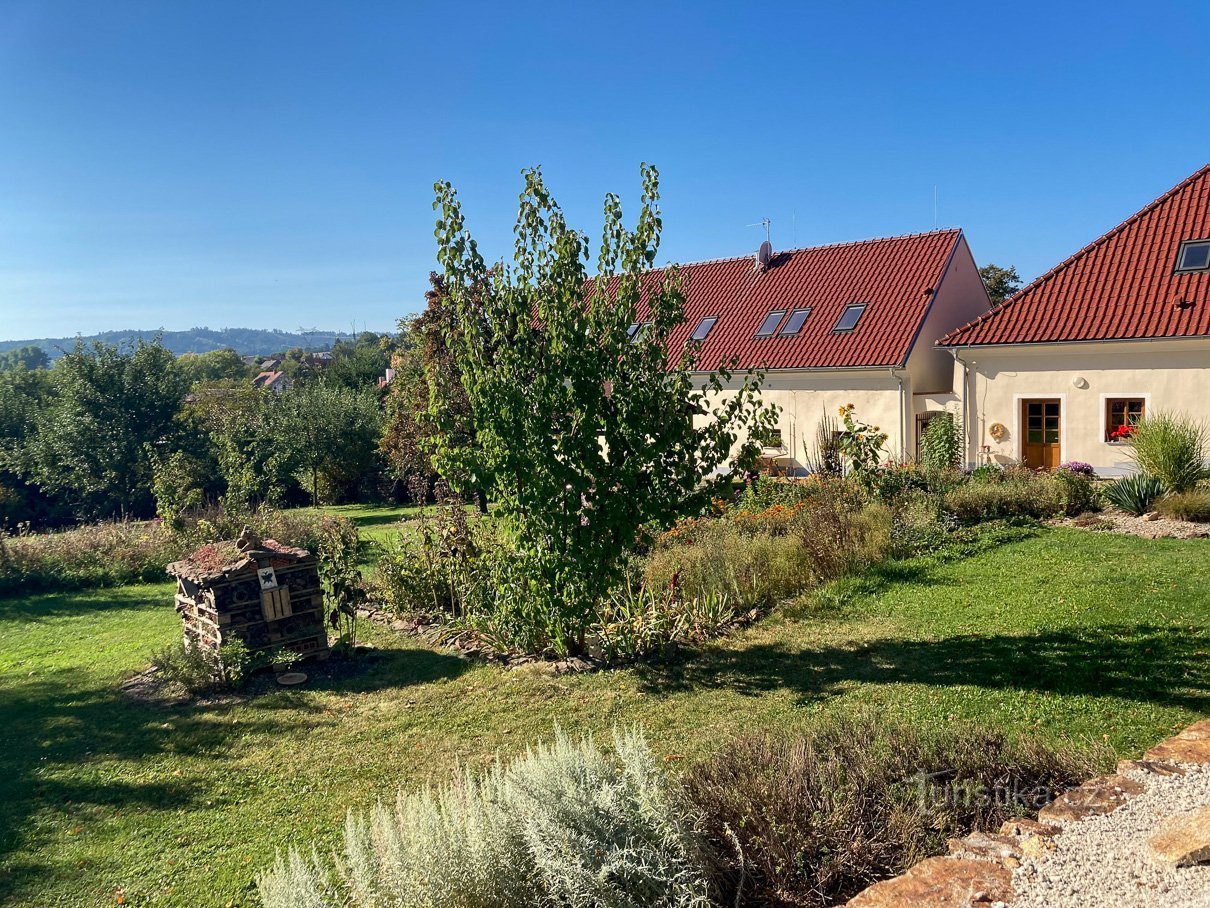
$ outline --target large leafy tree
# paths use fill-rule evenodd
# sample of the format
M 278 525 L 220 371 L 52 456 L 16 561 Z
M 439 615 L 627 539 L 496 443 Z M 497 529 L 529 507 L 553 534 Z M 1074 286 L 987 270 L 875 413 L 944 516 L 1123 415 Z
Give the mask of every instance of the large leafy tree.
M 993 307 L 998 307 L 1009 297 L 1021 289 L 1022 283 L 1015 266 L 1005 268 L 989 263 L 978 270 L 988 293 Z
M 249 366 L 245 364 L 239 354 L 231 349 L 221 349 L 199 353 L 185 353 L 179 357 L 178 364 L 189 386 L 204 382 L 225 381 L 239 381 L 251 377 Z
M 642 207 L 633 231 L 623 226 L 620 199 L 608 194 L 595 276 L 587 274 L 588 238 L 569 227 L 537 170 L 527 171 L 516 224 L 513 263 L 488 267 L 468 230 L 454 189 L 447 183 L 436 184 L 439 254 L 452 315 L 445 337 L 468 399 L 475 440 L 469 445 L 452 431 L 439 399 L 430 413 L 438 429 L 435 463 L 442 474 L 487 487 L 502 517 L 512 525 L 528 582 L 526 611 L 544 623 L 548 646 L 558 651 L 579 651 L 596 608 L 613 585 L 643 523 L 670 521 L 711 494 L 745 427 L 767 426 L 771 415 L 759 401 L 760 375 L 748 375 L 729 394 L 722 393 L 731 376 L 724 370 L 695 383 L 695 345 L 670 352 L 669 336 L 685 319 L 681 274 L 675 267 L 653 271 L 661 231 L 657 170 L 644 164 Z M 640 321 L 646 326 L 632 337 L 628 327 Z
M 322 490 L 334 497 L 346 497 L 352 494 L 374 464 L 381 422 L 377 396 L 371 388 L 356 390 L 322 380 L 294 389 L 281 396 L 280 431 L 283 445 L 291 449 L 299 476 L 305 481 L 314 504 L 319 504 Z
M 398 348 L 391 362 L 396 372 L 385 399 L 386 421 L 381 447 L 393 476 L 402 481 L 414 475 L 432 478 L 435 473 L 431 454 L 439 423 L 430 415 L 437 411 L 441 429 L 447 437 L 447 446 L 466 448 L 474 445 L 475 439 L 469 400 L 450 348 L 449 338 L 456 336 L 457 328 L 442 276 L 430 273 L 431 288 L 426 294 L 426 309 L 419 315 L 400 321 Z M 465 490 L 475 492 L 483 509 L 486 505 L 484 490 L 463 478 L 459 485 Z
M 239 513 L 259 505 L 281 503 L 292 484 L 296 465 L 292 446 L 284 436 L 284 408 L 280 395 L 240 382 L 205 382 L 195 388 L 187 414 L 187 422 L 205 435 L 223 481 L 222 503 L 225 509 Z
M 56 393 L 50 404 L 37 416 L 36 431 L 29 447 L 31 473 L 39 486 L 67 501 L 80 516 L 109 517 L 152 513 L 151 465 L 147 447 L 170 445 L 176 425 L 174 421 L 185 392 L 185 383 L 174 356 L 157 342 L 140 342 L 128 348 L 96 342 L 87 346 L 81 343 L 58 360 L 53 370 Z
M 34 370 L 47 368 L 50 364 L 50 359 L 47 353 L 40 347 L 36 345 L 26 345 L 0 353 L 0 371 L 4 371 L 22 368 Z

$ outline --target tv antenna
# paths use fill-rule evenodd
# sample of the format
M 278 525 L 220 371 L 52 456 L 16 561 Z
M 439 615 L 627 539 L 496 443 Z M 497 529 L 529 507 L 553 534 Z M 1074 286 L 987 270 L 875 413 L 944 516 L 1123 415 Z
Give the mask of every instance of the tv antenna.
M 766 232 L 766 242 L 771 242 L 771 219 L 764 217 L 757 223 L 746 225 L 748 227 L 763 227 Z

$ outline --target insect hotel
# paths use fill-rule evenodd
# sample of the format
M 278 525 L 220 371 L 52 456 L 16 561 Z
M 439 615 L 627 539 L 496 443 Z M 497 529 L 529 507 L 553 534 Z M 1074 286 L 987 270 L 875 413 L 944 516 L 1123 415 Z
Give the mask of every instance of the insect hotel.
M 252 651 L 285 649 L 306 655 L 327 656 L 328 647 L 317 559 L 304 549 L 290 547 L 269 539 L 261 541 L 246 527 L 238 540 L 204 545 L 182 560 L 167 565 L 168 572 L 178 580 L 174 607 L 183 620 L 185 645 L 217 651 L 222 644 L 239 639 Z

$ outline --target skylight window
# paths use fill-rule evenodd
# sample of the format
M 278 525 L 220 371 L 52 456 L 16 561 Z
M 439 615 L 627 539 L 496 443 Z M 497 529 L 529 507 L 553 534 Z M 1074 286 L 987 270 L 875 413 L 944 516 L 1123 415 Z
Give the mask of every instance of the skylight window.
M 774 310 L 768 314 L 756 333 L 755 337 L 765 337 L 772 336 L 775 332 L 782 319 L 786 315 L 786 310 Z
M 1194 240 L 1182 242 L 1178 256 L 1176 272 L 1204 271 L 1210 269 L 1210 239 L 1204 240 Z
M 854 329 L 866 308 L 867 304 L 862 303 L 847 306 L 838 320 L 833 330 L 837 332 L 850 331 Z
M 651 322 L 632 323 L 627 330 L 627 334 L 632 342 L 636 342 L 644 331 L 651 326 Z
M 801 330 L 812 309 L 808 307 L 795 309 L 791 312 L 790 316 L 779 332 L 779 336 L 790 336 L 797 335 Z
M 718 317 L 704 317 L 696 327 L 691 336 L 691 340 L 698 342 L 703 341 L 707 336 L 717 321 Z

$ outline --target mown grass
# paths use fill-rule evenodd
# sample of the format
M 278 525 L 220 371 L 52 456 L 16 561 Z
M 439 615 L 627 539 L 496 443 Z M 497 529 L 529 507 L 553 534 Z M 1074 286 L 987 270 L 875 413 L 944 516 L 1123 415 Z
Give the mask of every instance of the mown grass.
M 701 759 L 727 736 L 744 730 L 807 727 L 824 714 L 862 707 L 927 725 L 972 718 L 1013 730 L 1034 730 L 1053 741 L 1104 737 L 1120 755 L 1132 755 L 1210 710 L 1210 541 L 1148 540 L 1074 530 L 1050 529 L 1017 533 L 1017 539 L 962 560 L 917 559 L 842 581 L 799 609 L 788 609 L 676 662 L 571 677 L 473 664 L 375 628 L 368 636 L 380 650 L 366 670 L 347 679 L 209 705 L 150 706 L 127 699 L 115 683 L 179 633 L 168 584 L 0 600 L 0 724 L 6 735 L 0 758 L 0 905 L 114 905 L 190 905 L 255 905 L 252 878 L 285 845 L 335 844 L 346 805 L 364 807 L 406 785 L 443 777 L 459 763 L 482 765 L 551 732 L 556 722 L 573 733 L 638 721 L 670 766 Z M 359 516 L 372 533 L 393 521 L 369 508 Z

